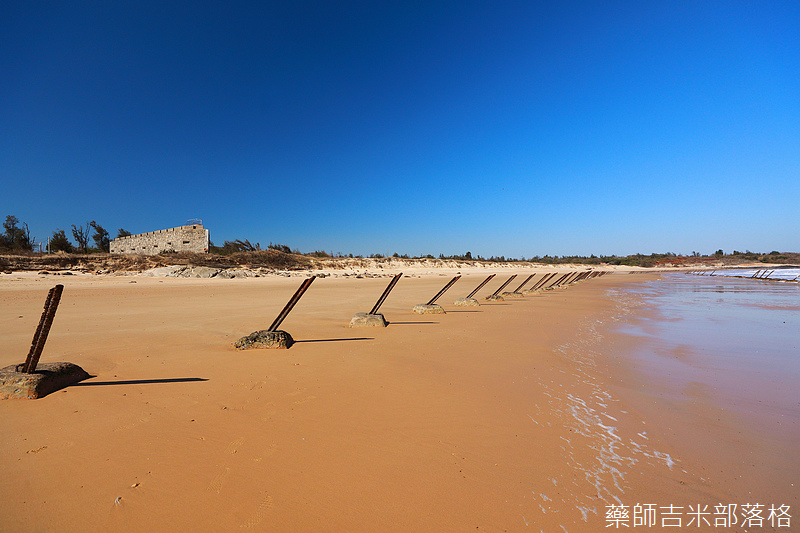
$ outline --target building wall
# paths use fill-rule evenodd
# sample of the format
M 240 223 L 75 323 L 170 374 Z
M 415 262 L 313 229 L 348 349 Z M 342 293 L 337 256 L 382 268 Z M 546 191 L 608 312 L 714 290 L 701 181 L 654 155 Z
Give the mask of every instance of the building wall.
M 110 252 L 118 254 L 129 254 L 154 255 L 166 251 L 207 253 L 209 245 L 209 230 L 203 228 L 202 224 L 195 224 L 118 238 L 111 240 L 110 245 Z

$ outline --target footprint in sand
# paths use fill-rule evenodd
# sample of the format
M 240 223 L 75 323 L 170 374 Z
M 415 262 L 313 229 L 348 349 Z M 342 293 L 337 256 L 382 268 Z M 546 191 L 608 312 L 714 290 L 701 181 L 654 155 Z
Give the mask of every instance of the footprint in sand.
M 316 397 L 312 395 L 307 397 L 303 399 L 294 401 L 293 404 L 297 405 L 301 405 L 306 403 L 312 400 L 316 399 Z
M 261 420 L 267 422 L 279 412 L 274 402 L 269 402 L 264 405 L 264 413 L 263 411 L 264 416 Z
M 145 423 L 149 422 L 150 418 L 144 417 L 130 423 L 118 427 L 113 430 L 114 432 L 127 430 L 138 426 Z
M 225 467 L 224 471 L 214 478 L 207 488 L 206 487 L 207 492 L 213 492 L 219 494 L 226 480 L 230 473 L 230 468 Z
M 277 443 L 270 443 L 263 452 L 262 457 L 270 457 L 272 456 L 276 453 L 277 449 Z
M 239 527 L 247 529 L 257 526 L 262 521 L 264 517 L 273 507 L 273 498 L 268 494 L 264 494 L 263 498 L 260 503 L 253 516 Z
M 264 386 L 268 384 L 264 381 L 261 381 L 257 382 L 251 383 L 249 389 L 252 390 L 260 389 L 264 387 Z
M 240 437 L 240 438 L 230 443 L 226 449 L 225 453 L 227 454 L 231 454 L 232 455 L 237 453 L 238 452 L 238 448 L 242 445 L 244 441 L 244 437 Z
M 276 453 L 278 446 L 275 442 L 269 444 L 261 451 L 261 455 L 253 458 L 253 462 L 259 462 L 266 458 L 272 457 Z

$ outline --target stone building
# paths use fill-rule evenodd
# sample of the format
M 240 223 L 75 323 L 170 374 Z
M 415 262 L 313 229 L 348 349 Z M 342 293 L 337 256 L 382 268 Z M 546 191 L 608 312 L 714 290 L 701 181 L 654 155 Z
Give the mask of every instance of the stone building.
M 110 245 L 110 252 L 114 254 L 129 254 L 154 255 L 165 251 L 207 253 L 209 246 L 209 230 L 203 228 L 203 224 L 193 224 L 146 233 L 121 237 L 111 240 Z

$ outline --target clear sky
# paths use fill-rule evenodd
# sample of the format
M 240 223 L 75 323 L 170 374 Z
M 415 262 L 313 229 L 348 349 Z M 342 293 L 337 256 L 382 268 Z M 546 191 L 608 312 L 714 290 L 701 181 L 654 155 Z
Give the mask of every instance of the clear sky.
M 201 217 L 215 244 L 234 239 L 285 244 L 303 251 L 424 255 L 428 253 L 521 256 L 733 251 L 800 251 L 800 2 L 742 1 L 513 1 L 187 1 L 81 2 L 6 0 L 0 3 L 0 217 L 15 214 L 40 242 L 57 230 L 95 220 L 114 236 L 121 227 L 136 234 L 180 225 Z

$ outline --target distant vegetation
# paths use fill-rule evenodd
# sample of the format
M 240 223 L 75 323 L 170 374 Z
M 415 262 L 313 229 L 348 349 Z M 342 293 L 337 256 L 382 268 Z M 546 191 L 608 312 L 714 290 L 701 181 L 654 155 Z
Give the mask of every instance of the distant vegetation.
M 8 215 L 3 225 L 4 231 L 0 237 L 0 249 L 10 252 L 19 251 L 31 251 L 35 243 L 30 234 L 27 224 L 20 222 L 18 218 L 12 215 Z
M 434 259 L 467 262 L 524 262 L 542 264 L 622 265 L 643 267 L 684 266 L 714 264 L 733 265 L 748 262 L 800 264 L 800 253 L 772 251 L 767 253 L 734 250 L 730 255 L 719 249 L 708 256 L 695 252 L 687 256 L 671 253 L 636 254 L 625 256 L 553 256 L 549 255 L 517 258 L 501 256 L 481 257 L 468 251 L 460 255 L 429 254 L 417 256 L 395 253 L 390 256 L 374 253 L 366 256 L 371 259 L 429 260 Z M 168 252 L 160 254 L 174 265 L 176 261 L 219 266 L 253 265 L 280 268 L 306 268 L 312 259 L 336 259 L 341 258 L 364 259 L 364 256 L 319 250 L 303 253 L 284 244 L 269 244 L 264 251 L 259 243 L 253 244 L 247 239 L 238 239 L 231 241 L 225 241 L 221 247 L 210 244 L 208 254 L 191 254 Z M 93 220 L 82 225 L 71 224 L 71 242 L 64 229 L 55 229 L 49 239 L 49 251 L 80 255 L 107 254 L 110 248 L 110 233 L 98 223 Z M 34 255 L 35 250 L 45 248 L 45 243 L 38 243 L 31 237 L 28 225 L 12 215 L 7 215 L 0 236 L 0 253 L 14 255 Z M 117 233 L 117 238 L 131 235 L 130 231 L 120 228 Z
M 78 253 L 84 254 L 93 253 L 108 253 L 110 248 L 110 241 L 109 232 L 94 220 L 83 225 L 71 224 L 71 232 L 76 245 L 70 241 L 63 229 L 54 230 L 49 240 L 49 252 Z M 47 243 L 36 243 L 35 239 L 31 237 L 27 223 L 20 221 L 15 215 L 7 215 L 3 227 L 3 232 L 0 236 L 0 253 L 31 253 L 38 249 L 45 250 Z M 118 237 L 131 234 L 120 228 Z M 90 248 L 90 240 L 95 244 Z

